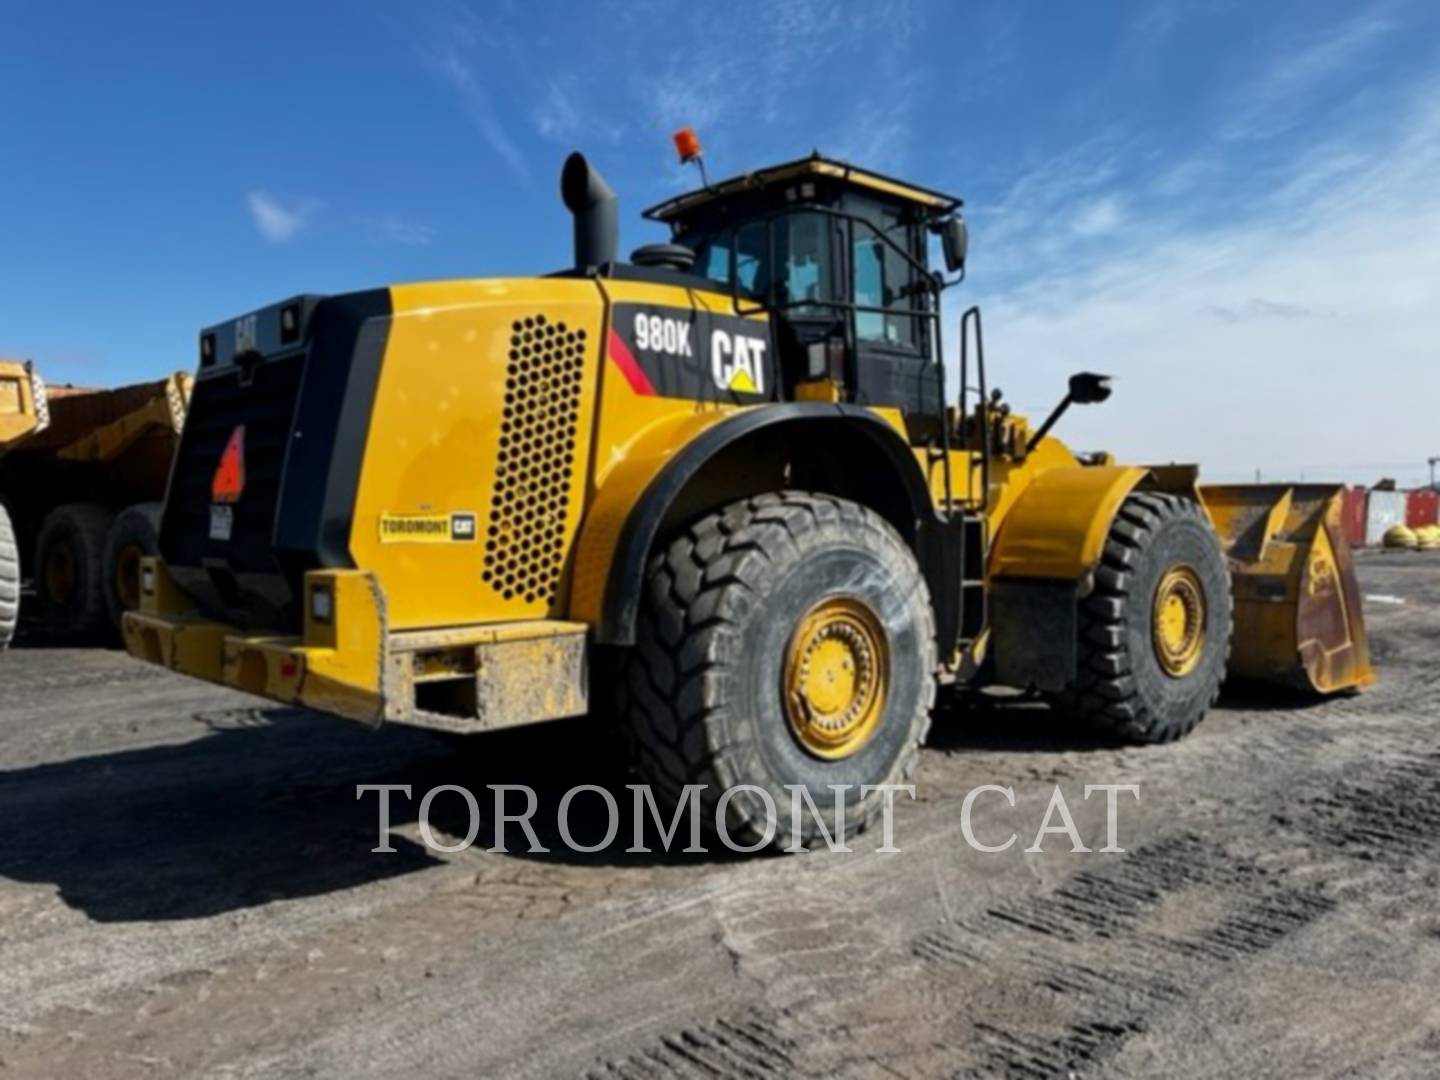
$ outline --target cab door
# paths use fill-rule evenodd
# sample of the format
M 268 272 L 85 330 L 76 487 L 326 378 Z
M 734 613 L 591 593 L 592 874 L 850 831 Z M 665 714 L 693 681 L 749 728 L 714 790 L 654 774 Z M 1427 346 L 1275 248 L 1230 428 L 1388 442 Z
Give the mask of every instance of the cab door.
M 923 260 L 924 231 L 918 221 L 908 220 L 905 211 L 862 196 L 848 195 L 845 207 L 851 216 L 842 225 L 850 303 L 854 305 L 854 329 L 853 370 L 847 380 L 857 404 L 898 407 L 910 421 L 938 420 L 940 407 L 938 358 L 934 356 L 928 308 L 931 293 L 918 268 L 901 253 L 908 251 L 913 259 Z

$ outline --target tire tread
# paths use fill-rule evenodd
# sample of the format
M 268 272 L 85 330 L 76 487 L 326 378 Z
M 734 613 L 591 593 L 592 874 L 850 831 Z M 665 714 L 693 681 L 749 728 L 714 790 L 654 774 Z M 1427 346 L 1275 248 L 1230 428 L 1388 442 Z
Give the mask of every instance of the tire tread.
M 18 623 L 20 607 L 21 571 L 17 541 L 8 512 L 4 506 L 0 504 L 0 650 L 6 648 L 12 640 Z
M 909 551 L 890 525 L 868 508 L 828 495 L 794 491 L 752 496 L 705 516 L 679 532 L 650 558 L 636 644 L 626 652 L 617 681 L 620 714 L 631 718 L 626 726 L 638 770 L 673 807 L 689 784 L 706 785 L 701 804 L 712 810 L 719 791 L 734 783 L 728 751 L 737 738 L 725 726 L 727 682 L 733 677 L 731 660 L 742 645 L 738 622 L 759 588 L 754 578 L 762 563 L 773 563 L 782 549 L 798 550 L 803 532 L 834 524 L 851 533 L 869 532 L 891 550 Z M 923 593 L 926 641 L 923 716 L 916 736 L 905 746 L 887 782 L 902 783 L 912 775 L 929 728 L 934 699 L 934 625 L 927 591 Z M 741 843 L 756 843 L 764 833 L 747 814 L 742 821 L 726 824 Z M 862 832 L 870 823 L 873 811 L 854 824 L 852 835 Z M 817 838 L 819 833 L 798 838 L 807 845 Z
M 1131 495 L 1120 508 L 1106 541 L 1092 593 L 1080 603 L 1077 677 L 1063 701 L 1093 728 L 1128 742 L 1155 743 L 1175 741 L 1192 731 L 1203 715 L 1204 711 L 1177 720 L 1154 711 L 1139 694 L 1125 640 L 1125 620 L 1135 598 L 1131 568 L 1165 522 L 1188 517 L 1214 532 L 1202 509 L 1193 501 L 1174 494 L 1143 492 Z M 1227 635 L 1219 669 L 1222 675 L 1229 661 L 1230 639 Z M 1223 598 L 1229 620 L 1233 620 L 1233 598 L 1227 588 Z M 1218 678 L 1206 704 L 1207 710 L 1218 698 L 1222 680 Z

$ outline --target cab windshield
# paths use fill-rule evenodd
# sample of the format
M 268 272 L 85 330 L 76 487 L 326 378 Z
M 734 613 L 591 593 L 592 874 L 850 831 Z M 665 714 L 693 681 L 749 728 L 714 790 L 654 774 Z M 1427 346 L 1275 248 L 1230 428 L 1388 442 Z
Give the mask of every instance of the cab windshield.
M 713 231 L 697 226 L 676 238 L 696 252 L 695 271 L 730 292 L 733 275 L 736 294 L 742 299 L 785 310 L 789 318 L 837 318 L 846 306 L 853 306 L 856 340 L 876 348 L 916 354 L 926 350 L 922 320 L 926 282 L 914 263 L 924 255 L 923 230 L 898 210 L 864 197 L 848 197 L 845 217 L 802 209 Z
M 779 305 L 800 305 L 802 312 L 808 301 L 820 305 L 835 299 L 834 272 L 827 215 L 802 211 L 748 223 L 713 234 L 698 230 L 681 235 L 678 240 L 696 252 L 695 271 L 729 290 L 733 274 L 737 292 L 747 299 Z

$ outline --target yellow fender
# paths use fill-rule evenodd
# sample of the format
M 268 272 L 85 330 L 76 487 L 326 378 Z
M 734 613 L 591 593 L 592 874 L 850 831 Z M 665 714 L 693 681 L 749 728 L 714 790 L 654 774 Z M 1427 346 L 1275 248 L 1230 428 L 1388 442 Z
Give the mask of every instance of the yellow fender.
M 676 447 L 686 446 L 703 431 L 727 419 L 734 411 L 675 414 L 645 429 L 626 449 L 623 458 L 614 464 L 593 497 L 580 531 L 574 556 L 569 613 L 571 618 L 598 627 L 603 622 L 606 593 L 612 566 L 626 522 L 648 487 L 674 455 Z
M 645 563 L 665 516 L 675 507 L 686 507 L 692 480 L 719 455 L 766 430 L 789 430 L 800 440 L 843 439 L 860 449 L 867 476 L 884 476 L 905 509 L 891 518 L 904 539 L 914 544 L 922 516 L 933 513 L 933 504 L 915 454 L 891 420 L 868 408 L 815 402 L 789 403 L 721 412 L 692 413 L 665 420 L 645 430 L 626 450 L 623 458 L 608 471 L 589 507 L 574 557 L 570 617 L 596 627 L 596 640 L 605 644 L 631 644 Z M 729 470 L 722 484 L 732 499 L 783 486 L 784 476 L 779 462 L 750 459 Z M 705 491 L 709 505 L 723 504 L 714 488 Z
M 1090 577 L 1101 557 L 1110 526 L 1126 497 L 1150 474 L 1146 468 L 1108 465 L 1086 467 L 1059 465 L 1036 473 L 1011 501 L 998 503 L 991 520 L 997 534 L 989 556 L 989 648 L 997 681 L 1005 685 L 1029 686 L 1048 691 L 1061 691 L 1075 678 L 1079 632 L 1077 599 L 1087 590 Z
M 1023 491 L 998 526 L 989 561 L 991 577 L 1082 581 L 1099 562 L 1110 527 L 1123 502 L 1151 471 L 1143 467 L 1110 465 L 1089 467 L 1053 468 L 1040 473 Z

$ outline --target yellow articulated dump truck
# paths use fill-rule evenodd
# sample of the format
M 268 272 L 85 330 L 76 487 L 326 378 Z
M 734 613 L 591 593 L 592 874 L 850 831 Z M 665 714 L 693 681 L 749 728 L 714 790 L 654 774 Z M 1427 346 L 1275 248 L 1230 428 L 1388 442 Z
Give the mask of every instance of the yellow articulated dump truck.
M 18 622 L 22 577 L 32 582 L 34 609 L 26 611 L 50 628 L 64 633 L 119 632 L 121 614 L 138 606 L 140 559 L 156 553 L 160 512 L 170 464 L 183 422 L 191 385 L 188 373 L 153 382 L 111 389 L 47 387 L 32 364 L 0 360 L 0 643 L 8 644 Z
M 1195 467 L 1122 465 L 1103 455 L 1078 457 L 1051 433 L 1064 408 L 1109 397 L 1107 378 L 1077 373 L 1052 416 L 1036 427 L 988 391 L 977 310 L 961 321 L 962 388 L 946 390 L 939 296 L 962 275 L 967 241 L 958 198 L 817 155 L 707 186 L 646 211 L 672 238 L 618 258 L 616 196 L 579 153 L 562 170 L 561 195 L 574 217 L 574 265 L 546 277 L 443 281 L 289 300 L 203 330 L 192 406 L 172 477 L 157 558 L 144 564 L 142 610 L 125 618 L 126 645 L 137 657 L 228 686 L 377 725 L 388 720 L 465 733 L 584 714 L 600 694 L 615 695 L 642 777 L 675 805 L 687 784 L 760 787 L 784 806 L 795 785 L 860 829 L 883 797 L 869 786 L 901 782 L 913 769 L 939 686 L 997 684 L 1033 690 L 1113 738 L 1160 743 L 1187 734 L 1207 713 L 1229 669 L 1329 692 L 1371 679 L 1353 570 L 1324 490 L 1198 488 Z M 767 836 L 766 800 L 742 790 L 726 804 L 730 836 Z

